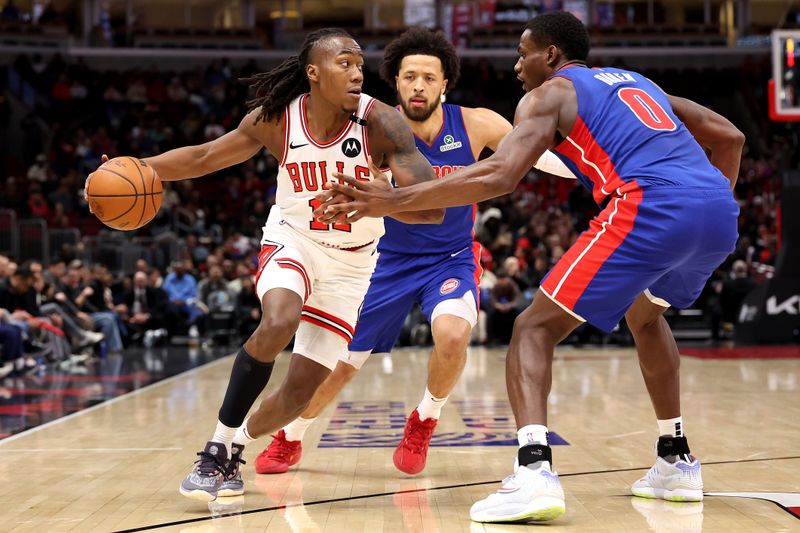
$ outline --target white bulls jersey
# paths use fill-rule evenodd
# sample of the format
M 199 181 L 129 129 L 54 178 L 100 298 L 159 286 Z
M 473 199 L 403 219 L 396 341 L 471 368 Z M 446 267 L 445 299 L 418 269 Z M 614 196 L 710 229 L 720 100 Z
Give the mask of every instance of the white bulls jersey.
M 313 240 L 325 246 L 336 248 L 350 248 L 362 246 L 379 239 L 384 233 L 383 218 L 365 218 L 351 224 L 325 224 L 315 220 L 311 214 L 317 206 L 315 196 L 321 192 L 325 183 L 333 178 L 333 173 L 338 172 L 365 181 L 372 180 L 367 161 L 368 151 L 367 128 L 351 120 L 347 122 L 341 132 L 328 142 L 322 143 L 313 138 L 307 121 L 306 106 L 308 94 L 304 94 L 292 101 L 285 116 L 285 128 L 284 149 L 277 177 L 276 205 L 271 211 L 268 224 L 283 222 Z M 362 92 L 356 116 L 365 120 L 376 100 Z

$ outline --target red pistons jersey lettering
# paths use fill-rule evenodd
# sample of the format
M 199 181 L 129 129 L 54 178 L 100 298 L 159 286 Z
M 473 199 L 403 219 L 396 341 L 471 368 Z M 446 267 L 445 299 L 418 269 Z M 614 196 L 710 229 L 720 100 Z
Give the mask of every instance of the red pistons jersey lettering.
M 350 248 L 359 247 L 378 240 L 384 233 L 383 219 L 365 218 L 351 224 L 339 223 L 329 224 L 318 221 L 313 216 L 313 211 L 321 205 L 315 197 L 324 190 L 325 184 L 335 179 L 333 174 L 340 173 L 364 182 L 372 179 L 368 166 L 369 144 L 366 119 L 376 101 L 362 92 L 357 110 L 354 114 L 357 120 L 347 120 L 340 131 L 325 142 L 315 138 L 308 124 L 307 93 L 290 102 L 284 113 L 284 143 L 277 179 L 276 205 L 272 209 L 268 223 L 284 223 L 319 243 L 336 248 Z
M 437 178 L 441 178 L 445 177 L 451 173 L 465 167 L 462 165 L 431 165 L 435 173 Z

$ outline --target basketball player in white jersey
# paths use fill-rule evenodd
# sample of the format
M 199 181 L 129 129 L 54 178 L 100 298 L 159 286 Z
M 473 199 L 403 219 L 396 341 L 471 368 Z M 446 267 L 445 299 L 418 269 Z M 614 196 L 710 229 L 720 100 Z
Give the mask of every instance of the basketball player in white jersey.
M 317 195 L 336 171 L 371 180 L 369 155 L 381 167 L 388 168 L 400 186 L 435 177 L 431 166 L 417 150 L 410 130 L 396 110 L 361 93 L 363 58 L 359 45 L 342 29 L 324 29 L 308 34 L 299 55 L 287 59 L 278 68 L 250 79 L 258 97 L 251 102 L 252 110 L 234 131 L 203 145 L 180 148 L 145 160 L 164 180 L 171 181 L 198 177 L 245 161 L 265 147 L 280 159 L 276 203 L 265 226 L 256 284 L 263 311 L 259 326 L 237 354 L 215 431 L 189 474 L 180 485 L 181 495 L 208 502 L 219 496 L 235 496 L 244 493 L 239 467 L 244 446 L 259 436 L 276 431 L 302 413 L 315 392 L 347 350 L 376 260 L 376 243 L 385 230 L 381 219 L 369 219 L 357 224 L 321 224 L 312 217 Z M 275 359 L 295 335 L 294 352 L 284 382 L 266 398 L 246 421 L 245 416 L 268 382 Z M 410 222 L 440 223 L 445 211 L 437 209 L 398 219 Z

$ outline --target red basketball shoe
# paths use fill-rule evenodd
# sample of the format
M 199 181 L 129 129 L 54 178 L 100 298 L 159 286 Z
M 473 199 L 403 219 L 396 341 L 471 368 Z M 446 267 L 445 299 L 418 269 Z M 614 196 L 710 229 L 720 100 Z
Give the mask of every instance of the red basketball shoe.
M 428 449 L 432 436 L 438 421 L 437 419 L 431 418 L 421 421 L 417 410 L 415 409 L 407 420 L 403 438 L 394 452 L 393 461 L 396 467 L 401 471 L 408 474 L 417 474 L 425 468 Z
M 270 444 L 255 460 L 255 469 L 258 474 L 275 474 L 288 472 L 288 468 L 298 463 L 302 455 L 302 441 L 290 441 L 286 440 L 285 431 L 281 429 Z

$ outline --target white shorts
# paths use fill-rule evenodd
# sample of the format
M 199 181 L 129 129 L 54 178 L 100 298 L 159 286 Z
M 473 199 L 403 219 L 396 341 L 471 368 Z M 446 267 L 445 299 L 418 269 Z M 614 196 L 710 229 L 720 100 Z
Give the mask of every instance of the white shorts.
M 340 250 L 326 247 L 309 239 L 284 223 L 276 222 L 265 225 L 255 288 L 260 301 L 270 289 L 281 288 L 291 290 L 303 299 L 301 322 L 295 337 L 294 352 L 304 356 L 333 370 L 338 361 L 347 351 L 347 346 L 352 339 L 359 312 L 377 260 L 376 243 L 355 251 Z

